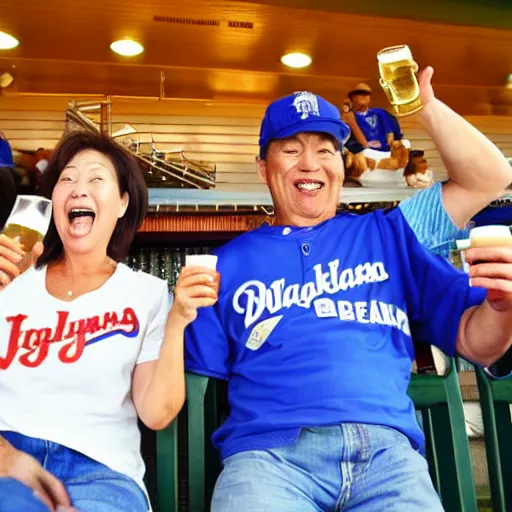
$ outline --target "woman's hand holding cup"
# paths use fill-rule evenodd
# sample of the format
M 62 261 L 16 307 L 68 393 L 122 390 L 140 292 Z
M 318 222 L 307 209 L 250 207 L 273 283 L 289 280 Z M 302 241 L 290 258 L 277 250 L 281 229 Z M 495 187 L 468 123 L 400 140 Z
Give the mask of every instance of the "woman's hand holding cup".
M 213 305 L 217 302 L 219 286 L 220 276 L 216 270 L 217 256 L 209 255 L 187 255 L 185 265 L 181 271 L 179 279 L 175 289 L 174 303 L 170 313 L 176 319 L 183 321 L 185 326 L 191 323 L 197 316 L 197 309 L 203 307 L 208 307 Z
M 0 290 L 6 287 L 11 281 L 17 277 L 32 265 L 37 260 L 44 250 L 43 244 L 39 242 L 34 245 L 30 253 L 25 253 L 16 241 L 8 237 L 4 234 L 0 234 Z

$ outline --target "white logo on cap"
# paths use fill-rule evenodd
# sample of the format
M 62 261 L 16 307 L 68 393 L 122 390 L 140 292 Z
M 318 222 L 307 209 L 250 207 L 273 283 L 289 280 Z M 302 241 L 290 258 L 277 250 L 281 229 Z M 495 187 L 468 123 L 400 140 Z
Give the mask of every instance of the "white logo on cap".
M 297 109 L 297 113 L 301 114 L 301 119 L 303 120 L 307 119 L 311 115 L 320 116 L 317 96 L 309 92 L 305 91 L 295 93 L 295 98 L 293 102 L 293 106 Z

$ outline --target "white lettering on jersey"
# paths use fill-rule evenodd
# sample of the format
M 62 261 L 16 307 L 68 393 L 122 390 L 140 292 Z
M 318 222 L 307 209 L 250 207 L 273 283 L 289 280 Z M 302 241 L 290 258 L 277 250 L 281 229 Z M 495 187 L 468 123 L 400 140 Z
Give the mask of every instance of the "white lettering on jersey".
M 378 324 L 396 328 L 400 330 L 406 335 L 411 336 L 410 328 L 408 318 L 406 313 L 395 305 L 373 300 L 370 303 L 366 302 L 356 302 L 354 303 L 340 299 L 337 303 L 338 313 L 337 315 L 341 321 L 356 321 L 362 324 Z
M 354 268 L 339 269 L 339 260 L 335 259 L 327 264 L 328 269 L 325 273 L 321 263 L 313 267 L 315 279 L 302 285 L 296 284 L 287 284 L 284 278 L 273 281 L 268 288 L 263 282 L 256 280 L 245 281 L 236 291 L 233 297 L 233 307 L 235 312 L 244 316 L 244 323 L 246 328 L 258 320 L 266 309 L 271 315 L 278 312 L 284 308 L 289 308 L 295 305 L 308 309 L 316 298 L 326 294 L 331 295 L 365 284 L 387 281 L 389 276 L 382 262 L 366 263 L 358 265 Z M 361 305 L 349 314 L 365 320 L 373 313 Z M 338 311 L 341 319 L 342 314 L 338 302 Z M 349 315 L 348 309 L 342 315 Z M 393 315 L 388 310 L 387 315 Z M 321 304 L 318 308 L 325 308 Z M 244 296 L 246 301 L 241 302 Z M 395 319 L 395 324 L 399 321 Z

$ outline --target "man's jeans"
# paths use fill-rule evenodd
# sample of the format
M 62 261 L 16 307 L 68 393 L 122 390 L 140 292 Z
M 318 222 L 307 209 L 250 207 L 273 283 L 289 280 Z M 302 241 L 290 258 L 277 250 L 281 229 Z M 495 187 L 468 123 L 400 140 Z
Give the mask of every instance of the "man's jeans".
M 431 481 L 426 460 L 420 453 L 413 449 L 407 437 L 397 431 L 386 427 L 360 424 L 343 424 L 339 426 L 303 429 L 296 445 L 272 449 L 241 452 L 226 458 L 223 462 L 224 466 L 215 488 L 212 503 L 212 512 L 237 512 L 244 510 L 255 512 L 316 512 L 339 511 L 362 512 L 411 512 L 444 511 Z
M 0 435 L 18 449 L 33 456 L 44 468 L 63 482 L 73 505 L 80 512 L 147 512 L 149 508 L 145 494 L 135 481 L 126 476 L 116 472 L 80 453 L 56 443 L 21 435 L 17 433 L 1 431 Z M 19 482 L 10 478 L 0 478 L 0 512 L 48 512 L 47 508 L 34 494 L 32 490 Z

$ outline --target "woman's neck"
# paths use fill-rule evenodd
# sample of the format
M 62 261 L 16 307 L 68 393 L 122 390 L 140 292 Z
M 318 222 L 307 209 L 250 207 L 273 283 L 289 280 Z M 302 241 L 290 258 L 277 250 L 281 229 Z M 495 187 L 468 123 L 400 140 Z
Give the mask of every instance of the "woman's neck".
M 61 267 L 65 272 L 67 274 L 73 276 L 81 276 L 94 275 L 102 272 L 106 266 L 115 266 L 115 262 L 109 258 L 105 252 L 98 252 L 93 254 L 73 254 L 65 253 L 63 257 L 56 265 Z
M 62 259 L 54 264 L 49 266 L 46 276 L 46 286 L 48 293 L 61 300 L 69 301 L 73 300 L 82 295 L 98 289 L 114 274 L 117 266 L 116 262 L 109 258 L 105 252 L 101 253 L 83 255 L 65 254 Z

